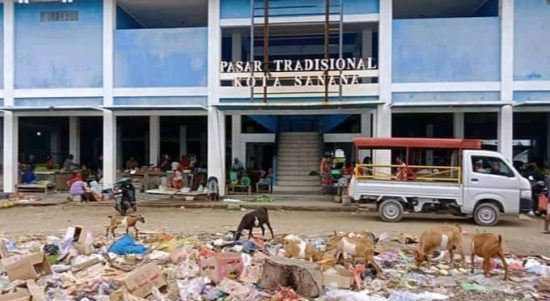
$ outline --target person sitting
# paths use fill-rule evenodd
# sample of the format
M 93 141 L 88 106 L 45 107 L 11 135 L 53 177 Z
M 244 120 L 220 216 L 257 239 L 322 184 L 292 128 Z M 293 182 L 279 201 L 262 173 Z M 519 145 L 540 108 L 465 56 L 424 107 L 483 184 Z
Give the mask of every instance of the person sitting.
M 91 181 L 90 184 L 89 192 L 91 195 L 93 201 L 97 201 L 102 200 L 102 191 L 100 187 L 99 186 L 98 182 L 94 180 L 95 181 Z
M 23 172 L 21 180 L 23 184 L 35 184 L 37 181 L 36 175 L 34 173 L 31 166 L 30 165 L 26 165 L 25 168 L 24 172 Z
M 185 155 L 182 155 L 179 164 L 180 162 L 180 171 L 186 170 L 190 169 L 191 165 L 190 155 L 189 157 L 187 154 L 183 154 Z
M 162 161 L 159 164 L 159 168 L 163 171 L 165 172 L 170 170 L 171 159 L 169 155 L 167 154 L 166 153 L 163 157 Z
M 184 184 L 182 173 L 177 169 L 173 170 L 174 174 L 171 180 L 171 184 L 173 188 L 178 190 L 182 188 L 183 188 Z
M 72 184 L 78 181 L 82 181 L 83 179 L 82 174 L 79 172 L 78 172 L 73 175 L 73 176 L 68 182 L 67 180 L 67 185 L 69 188 L 73 185 Z
M 48 155 L 46 158 L 46 164 L 45 162 L 46 169 L 50 170 L 58 168 L 57 167 L 57 165 L 55 164 L 51 155 Z
M 69 154 L 69 155 L 65 161 L 64 161 L 63 165 L 63 169 L 67 171 L 72 171 L 78 169 L 78 165 L 75 163 L 74 162 L 74 156 L 71 154 Z
M 481 160 L 477 160 L 474 166 L 474 172 L 481 173 L 488 173 L 488 170 L 484 168 L 483 167 L 483 161 Z
M 80 201 L 82 202 L 86 202 L 88 201 L 87 188 L 88 188 L 86 182 L 85 182 L 80 178 L 81 179 L 76 178 L 76 180 L 71 183 L 69 192 L 70 194 L 68 198 L 69 201 L 74 201 L 74 197 L 79 196 L 80 196 Z
M 132 155 L 126 162 L 126 169 L 128 170 L 132 170 L 137 169 L 139 165 L 138 163 Z
M 399 165 L 396 176 L 397 180 L 405 181 L 409 180 L 413 178 L 412 170 L 408 167 L 406 163 L 404 163 L 400 157 L 396 157 L 396 164 Z
M 231 169 L 232 171 L 237 172 L 238 176 L 241 177 L 244 175 L 245 171 L 243 163 L 237 158 L 234 158 L 234 162 Z

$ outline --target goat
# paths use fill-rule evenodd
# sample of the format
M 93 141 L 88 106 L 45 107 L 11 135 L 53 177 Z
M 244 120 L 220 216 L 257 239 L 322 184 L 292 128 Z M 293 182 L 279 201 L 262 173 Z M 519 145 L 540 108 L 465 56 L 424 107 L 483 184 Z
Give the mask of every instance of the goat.
M 267 225 L 270 231 L 272 240 L 274 238 L 274 234 L 271 226 L 269 220 L 268 212 L 267 208 L 261 208 L 256 210 L 255 210 L 246 214 L 242 217 L 241 221 L 237 229 L 234 233 L 234 239 L 239 240 L 242 234 L 242 230 L 248 230 L 249 235 L 249 239 L 253 237 L 252 231 L 254 227 L 261 228 L 263 237 L 265 234 L 265 230 L 264 225 Z
M 114 230 L 120 225 L 122 225 L 126 227 L 126 231 L 127 235 L 130 227 L 134 228 L 136 235 L 137 238 L 139 229 L 136 226 L 137 222 L 145 223 L 145 219 L 143 215 L 138 215 L 140 216 L 121 216 L 123 217 L 115 216 L 108 216 L 110 219 L 110 225 L 107 226 L 106 232 L 106 236 L 107 238 L 109 234 L 109 230 L 111 232 L 113 237 L 115 237 L 116 236 Z

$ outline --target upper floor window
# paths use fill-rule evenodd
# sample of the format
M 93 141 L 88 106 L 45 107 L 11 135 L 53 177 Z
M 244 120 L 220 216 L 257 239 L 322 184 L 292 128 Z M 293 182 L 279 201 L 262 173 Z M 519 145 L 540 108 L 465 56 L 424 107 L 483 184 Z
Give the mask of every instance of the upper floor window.
M 65 11 L 55 11 L 41 12 L 40 15 L 40 22 L 59 22 L 78 21 L 79 19 L 79 12 L 74 10 L 69 10 Z

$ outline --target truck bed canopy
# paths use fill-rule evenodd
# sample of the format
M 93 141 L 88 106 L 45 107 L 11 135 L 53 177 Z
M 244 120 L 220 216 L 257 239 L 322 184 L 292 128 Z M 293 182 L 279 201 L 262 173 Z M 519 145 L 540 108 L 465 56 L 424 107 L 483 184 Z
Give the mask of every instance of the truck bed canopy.
M 406 148 L 435 149 L 481 149 L 481 140 L 469 139 L 455 139 L 433 138 L 368 138 L 358 137 L 353 139 L 354 145 L 359 149 L 383 149 Z

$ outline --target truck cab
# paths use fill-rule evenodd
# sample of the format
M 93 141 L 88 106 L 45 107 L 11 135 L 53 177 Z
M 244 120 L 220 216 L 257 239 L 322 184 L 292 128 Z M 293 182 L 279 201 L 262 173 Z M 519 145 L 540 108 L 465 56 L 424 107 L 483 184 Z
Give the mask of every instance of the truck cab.
M 351 198 L 357 201 L 375 204 L 383 220 L 390 222 L 400 221 L 405 211 L 420 213 L 429 212 L 451 213 L 457 215 L 472 217 L 478 225 L 491 226 L 498 223 L 500 214 L 515 214 L 531 210 L 531 191 L 530 182 L 521 176 L 517 170 L 498 152 L 481 150 L 481 142 L 477 140 L 444 139 L 390 138 L 359 138 L 353 141 L 358 149 L 372 149 L 376 150 L 387 149 L 397 158 L 395 162 L 385 165 L 360 164 L 356 166 L 353 178 L 348 188 Z M 433 153 L 448 154 L 448 159 L 437 165 L 424 158 Z

